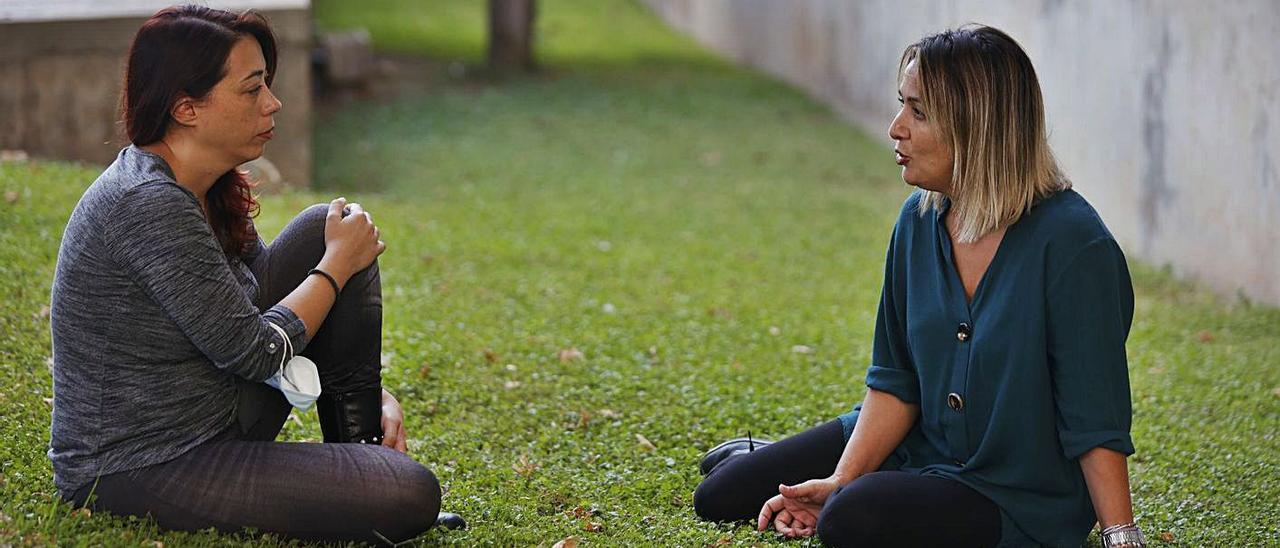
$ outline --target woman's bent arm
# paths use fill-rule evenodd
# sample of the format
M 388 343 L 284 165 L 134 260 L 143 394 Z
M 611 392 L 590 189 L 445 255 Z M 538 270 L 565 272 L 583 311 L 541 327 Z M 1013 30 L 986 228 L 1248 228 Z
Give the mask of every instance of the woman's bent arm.
M 919 414 L 919 405 L 904 402 L 889 393 L 869 388 L 853 432 L 836 467 L 833 477 L 841 486 L 862 475 L 876 470 L 902 441 L 914 424 Z

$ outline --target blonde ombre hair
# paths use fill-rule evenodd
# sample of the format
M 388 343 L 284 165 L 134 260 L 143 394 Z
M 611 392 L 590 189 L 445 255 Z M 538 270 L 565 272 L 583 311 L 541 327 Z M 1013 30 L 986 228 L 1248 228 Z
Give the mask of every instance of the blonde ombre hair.
M 1013 224 L 1043 198 L 1072 186 L 1058 167 L 1048 144 L 1041 91 L 1033 66 L 1022 48 L 1004 32 L 987 26 L 971 25 L 928 36 L 906 48 L 900 61 L 899 80 L 910 63 L 915 62 L 924 108 L 929 118 L 938 126 L 941 139 L 950 143 L 954 154 L 950 194 L 950 215 L 954 216 L 956 239 L 969 244 L 995 230 Z M 919 212 L 940 211 L 948 195 L 925 189 Z

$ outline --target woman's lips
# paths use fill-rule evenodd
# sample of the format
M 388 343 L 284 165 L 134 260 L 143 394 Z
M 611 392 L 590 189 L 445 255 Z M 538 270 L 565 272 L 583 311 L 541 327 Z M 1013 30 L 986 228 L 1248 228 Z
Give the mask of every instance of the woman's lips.
M 910 158 L 909 156 L 903 155 L 900 151 L 895 150 L 895 162 L 899 165 L 905 166 L 909 162 Z

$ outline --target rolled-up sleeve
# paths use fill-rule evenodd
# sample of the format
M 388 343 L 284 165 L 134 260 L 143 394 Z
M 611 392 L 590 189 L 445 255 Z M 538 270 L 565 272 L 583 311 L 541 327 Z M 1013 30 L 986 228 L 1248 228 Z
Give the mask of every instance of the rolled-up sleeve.
M 104 228 L 104 240 L 120 267 L 134 279 L 144 293 L 158 304 L 198 350 L 217 367 L 252 381 L 263 381 L 279 368 L 290 346 L 295 353 L 302 351 L 308 343 L 304 324 L 292 310 L 278 304 L 260 313 L 238 283 L 225 256 L 193 197 L 172 183 L 154 182 L 131 189 L 122 198 Z M 286 342 L 267 322 L 280 326 L 290 340 Z
M 1049 286 L 1047 296 L 1047 339 L 1059 438 L 1065 458 L 1074 459 L 1096 447 L 1105 447 L 1129 456 L 1135 452 L 1130 433 L 1132 410 L 1125 343 L 1133 319 L 1134 301 L 1131 280 L 1123 254 L 1113 238 L 1102 237 L 1085 246 Z
M 906 310 L 904 269 L 899 266 L 898 261 L 900 221 L 894 232 L 887 252 L 884 281 L 875 325 L 871 363 L 866 374 L 866 383 L 869 388 L 891 394 L 906 403 L 918 403 L 920 399 L 920 383 L 907 343 L 905 314 Z

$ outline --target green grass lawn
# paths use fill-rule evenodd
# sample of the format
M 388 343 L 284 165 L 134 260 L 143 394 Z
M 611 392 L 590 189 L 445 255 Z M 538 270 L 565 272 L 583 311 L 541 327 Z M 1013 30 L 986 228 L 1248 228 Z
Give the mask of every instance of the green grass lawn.
M 437 472 L 446 487 L 445 508 L 467 516 L 469 530 L 427 533 L 426 544 L 547 546 L 569 536 L 597 545 L 786 544 L 745 527 L 698 522 L 690 506 L 701 450 L 731 435 L 783 436 L 830 419 L 861 398 L 885 248 L 898 207 L 906 193 L 882 136 L 866 136 L 789 87 L 718 61 L 632 3 L 618 0 L 540 1 L 540 74 L 528 78 L 449 77 L 443 63 L 419 88 L 329 107 L 315 124 L 316 190 L 265 196 L 259 226 L 268 238 L 305 205 L 341 194 L 368 206 L 390 246 L 382 260 L 385 300 L 385 383 L 407 408 L 411 455 Z M 1133 260 L 1138 306 L 1129 348 L 1138 454 L 1130 461 L 1137 516 L 1154 545 L 1204 545 L 1280 544 L 1280 310 L 1222 298 Z M 267 536 L 162 533 L 146 522 L 79 513 L 57 503 L 46 458 L 50 388 L 47 301 L 58 242 L 69 211 L 100 167 L 35 162 L 0 164 L 0 413 L 0 544 L 233 545 L 277 542 Z M 323 28 L 368 26 L 380 50 L 476 65 L 483 55 L 483 1 L 371 2 L 315 1 L 314 12 Z M 310 414 L 286 425 L 286 440 L 318 439 L 318 427 Z

